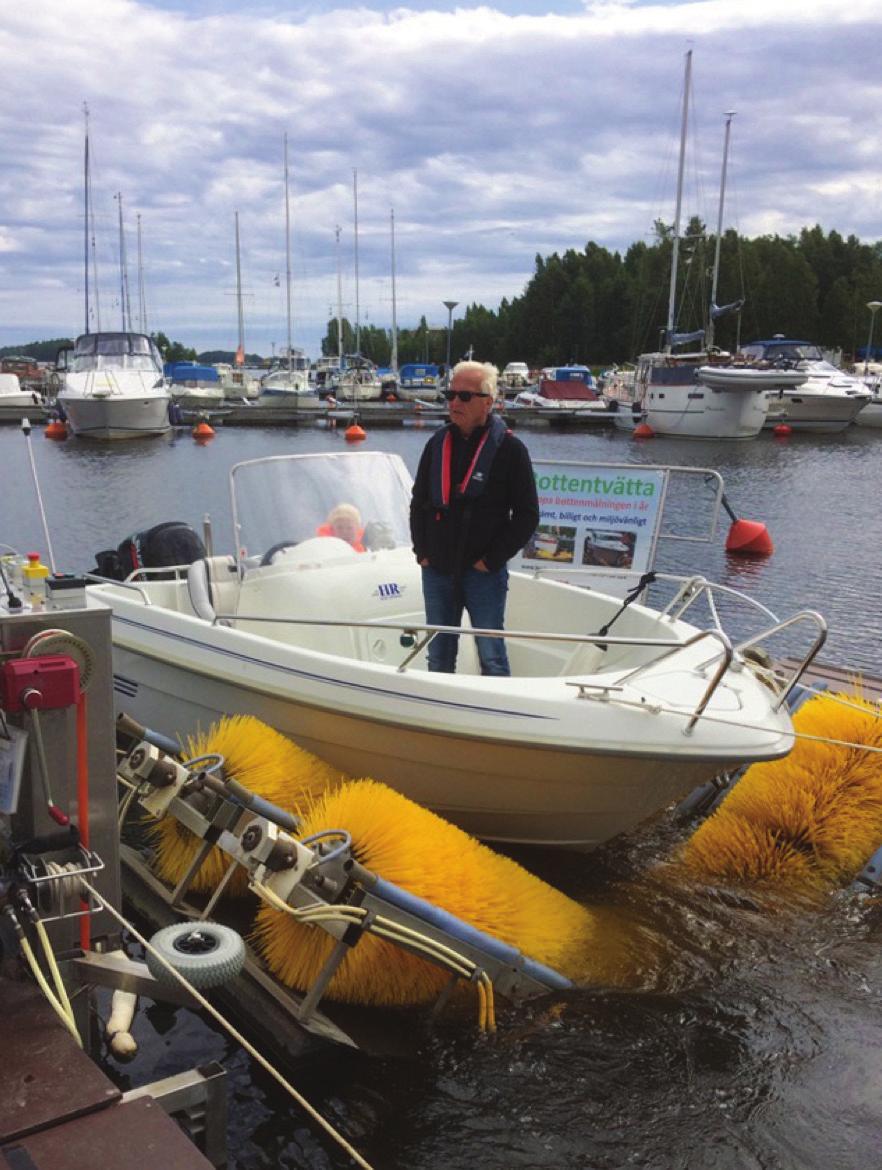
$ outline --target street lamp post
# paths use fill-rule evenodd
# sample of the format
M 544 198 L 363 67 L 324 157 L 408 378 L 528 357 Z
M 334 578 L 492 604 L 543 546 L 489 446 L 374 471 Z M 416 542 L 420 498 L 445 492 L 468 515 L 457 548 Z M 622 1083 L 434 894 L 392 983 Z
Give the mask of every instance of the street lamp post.
M 882 302 L 878 301 L 872 301 L 867 303 L 867 308 L 871 311 L 871 316 L 868 342 L 865 357 L 864 376 L 866 377 L 869 372 L 869 362 L 872 349 L 872 345 L 875 317 L 877 312 L 882 306 Z
M 448 384 L 450 379 L 451 343 L 452 323 L 452 312 L 459 302 L 451 301 L 443 301 L 442 303 L 447 307 L 448 311 L 447 343 L 446 354 L 446 376 Z

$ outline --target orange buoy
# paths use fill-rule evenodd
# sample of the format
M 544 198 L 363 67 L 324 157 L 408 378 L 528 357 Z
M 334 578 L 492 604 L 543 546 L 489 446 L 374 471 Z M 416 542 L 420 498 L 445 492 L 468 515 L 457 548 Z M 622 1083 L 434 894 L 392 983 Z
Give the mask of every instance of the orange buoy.
M 732 522 L 726 541 L 725 548 L 727 552 L 746 555 L 765 556 L 771 555 L 774 550 L 773 543 L 765 525 L 758 521 L 737 518 L 724 493 L 722 494 L 721 501 Z
M 633 438 L 652 438 L 655 434 L 654 430 L 646 422 L 642 422 L 636 425 L 633 431 Z
M 386 397 L 386 401 L 390 403 L 397 403 L 398 399 L 394 393 L 389 393 Z
M 345 431 L 344 436 L 346 440 L 352 442 L 364 440 L 366 437 L 366 432 L 357 422 L 350 425 Z
M 66 424 L 59 419 L 54 418 L 50 420 L 45 429 L 45 437 L 56 440 L 65 439 L 68 434 Z
M 195 439 L 207 439 L 215 436 L 215 431 L 206 420 L 202 420 L 193 428 L 192 435 Z
M 776 424 L 773 428 L 773 434 L 777 437 L 786 437 L 792 435 L 792 428 L 789 424 L 781 422 L 783 423 Z

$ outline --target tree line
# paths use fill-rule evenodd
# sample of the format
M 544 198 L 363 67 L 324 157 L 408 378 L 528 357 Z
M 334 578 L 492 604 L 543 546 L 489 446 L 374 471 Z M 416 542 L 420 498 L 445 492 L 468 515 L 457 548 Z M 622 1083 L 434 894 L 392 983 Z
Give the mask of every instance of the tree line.
M 535 257 L 535 269 L 521 296 L 503 300 L 496 311 L 473 302 L 453 324 L 450 351 L 453 362 L 471 353 L 502 368 L 508 361 L 524 361 L 534 368 L 573 361 L 599 367 L 631 361 L 640 353 L 659 348 L 666 328 L 673 235 L 672 225 L 657 221 L 651 242 L 634 242 L 623 255 L 589 241 L 583 250 Z M 721 237 L 716 304 L 722 306 L 744 300 L 742 307 L 715 321 L 714 344 L 724 350 L 777 333 L 817 343 L 825 349 L 842 350 L 846 361 L 865 349 L 871 320 L 867 302 L 882 299 L 882 241 L 869 245 L 816 225 L 795 235 L 746 238 L 731 229 Z M 694 217 L 681 237 L 675 329 L 683 333 L 706 327 L 710 309 L 715 237 Z M 398 361 L 446 361 L 447 329 L 429 329 L 424 316 L 415 328 L 398 330 Z M 372 326 L 360 327 L 360 353 L 383 367 L 391 361 L 391 331 Z M 330 320 L 321 347 L 325 355 L 337 354 L 337 322 Z M 354 352 L 355 332 L 351 321 L 342 320 L 343 352 Z

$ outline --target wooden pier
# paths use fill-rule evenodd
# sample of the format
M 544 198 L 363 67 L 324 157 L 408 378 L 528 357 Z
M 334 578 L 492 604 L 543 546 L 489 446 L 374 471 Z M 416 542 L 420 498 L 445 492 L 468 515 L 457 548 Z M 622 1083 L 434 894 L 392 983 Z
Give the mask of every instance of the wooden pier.
M 150 1097 L 123 1093 L 76 1044 L 33 983 L 0 978 L 0 1027 L 3 1037 L 3 1059 L 0 1063 L 0 1169 L 5 1170 L 92 1170 L 104 1166 L 124 1166 L 129 1170 L 209 1170 L 216 1164 L 203 1155 L 157 1101 Z

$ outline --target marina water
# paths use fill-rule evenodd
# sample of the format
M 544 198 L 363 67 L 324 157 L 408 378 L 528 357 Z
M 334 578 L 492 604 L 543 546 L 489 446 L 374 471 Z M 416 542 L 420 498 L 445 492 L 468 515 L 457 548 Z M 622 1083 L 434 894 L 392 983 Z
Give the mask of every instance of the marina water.
M 878 1054 L 882 1045 L 882 900 L 833 892 L 822 908 L 797 905 L 781 896 L 666 885 L 651 872 L 689 830 L 664 816 L 588 857 L 525 852 L 517 859 L 574 897 L 632 922 L 643 946 L 633 986 L 624 991 L 593 987 L 516 1009 L 500 1005 L 498 1035 L 478 1037 L 472 1015 L 445 1018 L 436 1031 L 416 1031 L 412 1016 L 391 1014 L 381 1022 L 390 1039 L 402 1038 L 403 1055 L 377 1058 L 330 1048 L 294 1064 L 291 1078 L 379 1170 L 648 1168 L 858 1170 L 877 1163 L 882 1111 Z M 882 675 L 882 613 L 877 596 L 882 570 L 876 494 L 882 447 L 874 432 L 854 429 L 837 436 L 766 436 L 745 444 L 654 439 L 641 445 L 615 432 L 520 431 L 535 459 L 712 467 L 722 473 L 730 505 L 739 516 L 766 522 L 776 547 L 768 560 L 738 560 L 723 552 L 727 517 L 712 545 L 661 543 L 658 568 L 698 573 L 751 594 L 781 617 L 800 608 L 818 609 L 831 625 L 823 659 L 867 674 Z M 198 529 L 209 512 L 218 553 L 231 548 L 227 472 L 234 462 L 266 455 L 345 448 L 342 431 L 228 428 L 200 448 L 185 431 L 172 438 L 123 443 L 48 442 L 35 430 L 32 440 L 58 569 L 90 569 L 94 553 L 162 520 L 186 520 Z M 134 1024 L 141 1052 L 132 1066 L 106 1065 L 124 1087 L 217 1059 L 228 1068 L 230 1167 L 342 1167 L 352 1164 L 234 1044 L 198 1016 L 184 1010 L 145 1005 Z M 46 554 L 23 438 L 16 427 L 0 429 L 0 452 L 7 478 L 1 536 L 4 541 Z M 413 472 L 428 430 L 371 430 L 367 446 L 399 452 Z M 674 509 L 688 526 L 694 501 L 673 500 Z

